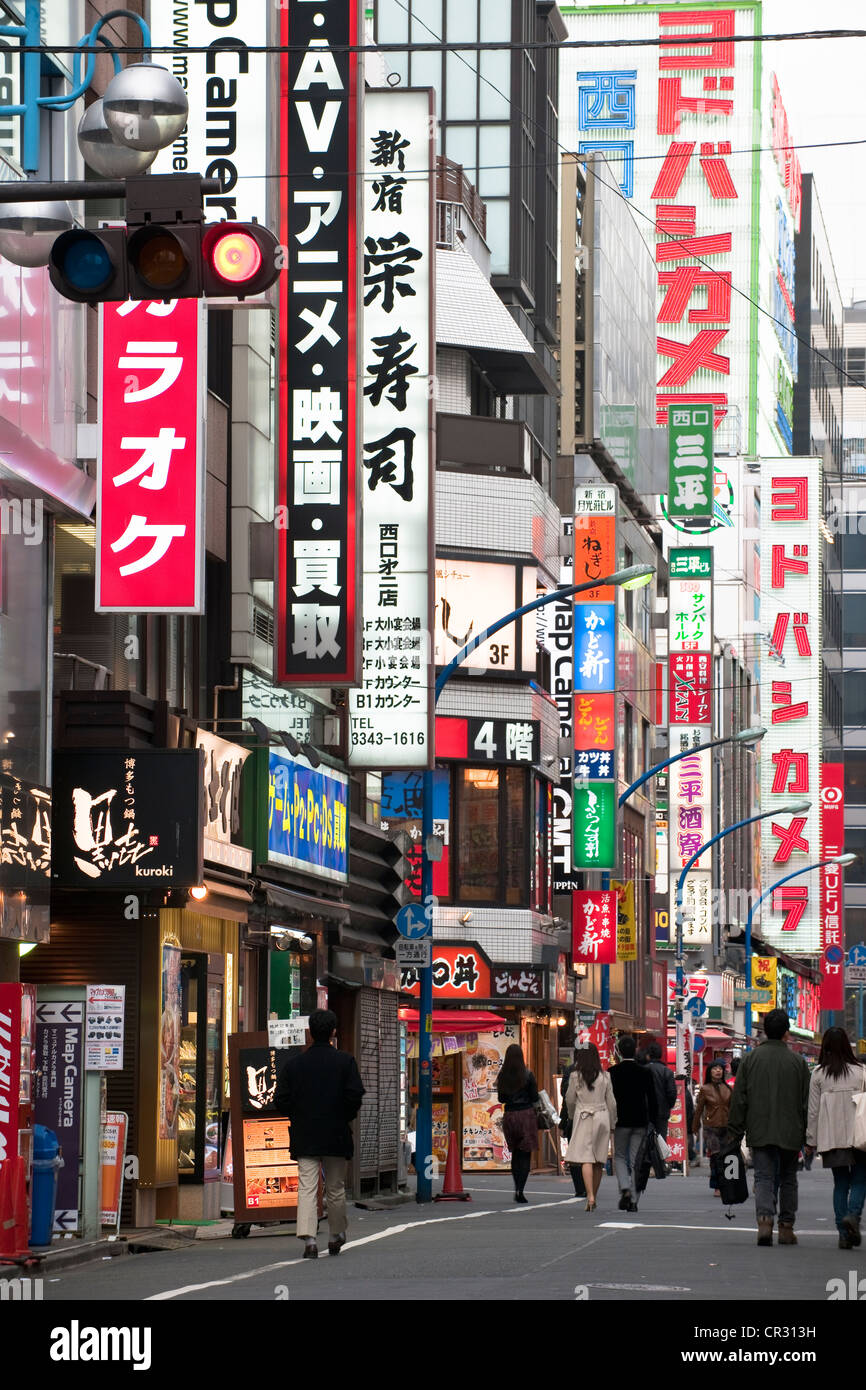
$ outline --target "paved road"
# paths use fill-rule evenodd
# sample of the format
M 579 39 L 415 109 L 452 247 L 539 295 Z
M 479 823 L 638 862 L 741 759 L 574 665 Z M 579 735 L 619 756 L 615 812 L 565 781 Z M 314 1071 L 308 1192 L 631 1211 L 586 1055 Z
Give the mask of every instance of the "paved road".
M 531 1178 L 527 1206 L 515 1206 L 507 1173 L 466 1175 L 472 1202 L 419 1207 L 413 1202 L 383 1213 L 350 1208 L 350 1242 L 339 1257 L 302 1261 L 297 1239 L 284 1228 L 254 1229 L 248 1240 L 198 1240 L 184 1250 L 128 1256 L 46 1276 L 45 1299 L 75 1302 L 150 1300 L 170 1306 L 187 1301 L 456 1300 L 637 1301 L 683 1302 L 712 1299 L 720 1306 L 780 1299 L 793 1303 L 828 1302 L 828 1280 L 866 1277 L 866 1249 L 839 1252 L 832 1214 L 832 1177 L 817 1164 L 811 1173 L 800 1174 L 799 1247 L 757 1249 L 753 1204 L 736 1208 L 731 1222 L 708 1188 L 705 1167 L 686 1178 L 651 1181 L 636 1216 L 618 1212 L 615 1182 L 605 1178 L 597 1212 L 586 1214 L 584 1201 L 573 1198 L 568 1178 Z

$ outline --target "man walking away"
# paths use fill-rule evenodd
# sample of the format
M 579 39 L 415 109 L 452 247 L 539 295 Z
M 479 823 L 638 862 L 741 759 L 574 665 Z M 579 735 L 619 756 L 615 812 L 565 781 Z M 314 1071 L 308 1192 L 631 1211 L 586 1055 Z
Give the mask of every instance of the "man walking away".
M 778 1171 L 779 1185 L 778 1245 L 797 1245 L 794 1227 L 798 1201 L 797 1172 L 799 1152 L 805 1142 L 810 1082 L 809 1069 L 804 1059 L 789 1049 L 786 1042 L 790 1024 L 788 1015 L 783 1009 L 773 1009 L 763 1018 L 766 1041 L 746 1056 L 738 1069 L 728 1122 L 728 1132 L 737 1142 L 745 1135 L 752 1152 L 754 1187 L 759 1246 L 772 1246 L 773 1224 L 776 1209 L 775 1180 Z
M 652 1042 L 648 1048 L 648 1067 L 653 1077 L 655 1087 L 658 1119 L 656 1125 L 657 1132 L 667 1140 L 669 1116 L 677 1101 L 676 1085 L 673 1074 L 662 1060 L 662 1048 L 658 1042 Z
M 331 1046 L 336 1040 L 337 1017 L 331 1010 L 313 1010 L 308 1021 L 312 1044 L 307 1051 L 288 1058 L 279 1075 L 275 1105 L 291 1122 L 290 1144 L 292 1156 L 299 1164 L 297 1236 L 305 1242 L 303 1258 L 317 1258 L 318 1198 L 319 1171 L 324 1168 L 329 1233 L 328 1254 L 337 1256 L 346 1240 L 347 1222 L 345 1188 L 346 1162 L 354 1153 L 350 1124 L 360 1109 L 364 1089 L 354 1057 Z
M 636 1045 L 634 1037 L 626 1035 L 618 1039 L 617 1048 L 621 1062 L 611 1068 L 609 1073 L 616 1103 L 617 1121 L 614 1133 L 615 1172 L 621 1193 L 618 1209 L 633 1212 L 638 1211 L 635 1166 L 637 1154 L 649 1123 L 656 1123 L 658 1113 L 654 1080 L 648 1066 L 641 1066 L 635 1061 Z

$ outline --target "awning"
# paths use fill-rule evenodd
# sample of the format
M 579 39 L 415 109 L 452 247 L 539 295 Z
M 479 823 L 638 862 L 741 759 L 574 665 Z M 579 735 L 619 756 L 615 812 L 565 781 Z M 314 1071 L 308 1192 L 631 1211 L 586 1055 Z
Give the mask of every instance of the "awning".
M 292 890 L 282 888 L 272 884 L 262 884 L 269 907 L 288 912 L 292 912 L 306 916 L 326 918 L 330 920 L 348 924 L 350 920 L 350 913 L 347 906 L 336 901 L 312 896 Z
M 482 1010 L 433 1010 L 433 1033 L 454 1035 L 462 1033 L 498 1030 L 504 1026 L 507 1021 L 504 1017 Z M 419 1010 L 402 1007 L 399 1011 L 399 1018 L 406 1023 L 410 1032 L 419 1032 Z
M 504 395 L 529 394 L 558 394 L 556 383 L 548 373 L 534 349 L 472 257 L 462 249 L 453 251 L 438 249 L 436 253 L 436 343 L 444 347 L 458 347 L 468 352 L 483 370 L 498 393 Z

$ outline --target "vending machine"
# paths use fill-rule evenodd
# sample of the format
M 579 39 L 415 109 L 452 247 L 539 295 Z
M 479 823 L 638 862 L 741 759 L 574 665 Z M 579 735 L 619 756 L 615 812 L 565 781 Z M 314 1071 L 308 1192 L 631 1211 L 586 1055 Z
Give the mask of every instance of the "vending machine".
M 35 1063 L 35 1031 L 36 985 L 0 981 L 0 1099 L 0 1166 L 9 1158 L 19 1154 L 25 1161 L 29 1189 L 32 1155 L 33 1125 L 33 1071 Z

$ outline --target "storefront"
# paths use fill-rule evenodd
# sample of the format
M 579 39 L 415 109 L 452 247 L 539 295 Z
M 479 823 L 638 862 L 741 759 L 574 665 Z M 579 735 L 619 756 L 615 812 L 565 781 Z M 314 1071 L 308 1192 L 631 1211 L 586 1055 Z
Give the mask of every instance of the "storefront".
M 561 1075 L 560 1038 L 569 1026 L 575 1008 L 563 956 L 554 972 L 538 965 L 492 963 L 476 943 L 447 943 L 434 947 L 433 988 L 434 1155 L 444 1164 L 450 1132 L 457 1134 L 463 1170 L 495 1170 L 509 1167 L 510 1157 L 501 1130 L 502 1110 L 495 1085 L 507 1047 L 514 1042 L 520 1045 L 537 1082 L 555 1101 L 557 1076 Z M 418 1007 L 405 1007 L 399 1012 L 408 1032 L 407 1087 L 411 1111 L 417 1103 Z M 541 1131 L 534 1167 L 556 1167 L 557 1155 Z M 420 989 L 417 971 L 406 969 L 401 972 L 401 991 L 417 999 Z

